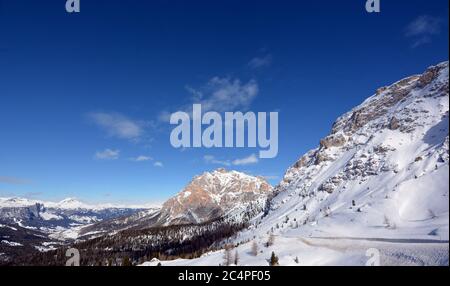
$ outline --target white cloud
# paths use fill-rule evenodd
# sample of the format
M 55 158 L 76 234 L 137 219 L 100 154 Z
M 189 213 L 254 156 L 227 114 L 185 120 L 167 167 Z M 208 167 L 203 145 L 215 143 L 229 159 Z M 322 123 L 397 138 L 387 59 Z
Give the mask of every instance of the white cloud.
M 185 87 L 188 92 L 192 95 L 192 99 L 194 102 L 202 99 L 204 95 L 203 94 L 202 92 L 195 89 L 189 86 L 187 86 Z
M 210 164 L 214 164 L 226 166 L 230 166 L 232 164 L 228 161 L 225 161 L 217 160 L 214 156 L 210 155 L 205 155 L 203 158 L 205 162 L 205 163 Z
M 432 37 L 437 35 L 441 33 L 441 26 L 443 22 L 442 19 L 434 17 L 427 15 L 422 15 L 417 18 L 408 25 L 405 30 L 405 36 L 407 37 L 414 38 L 413 48 L 418 46 L 432 42 Z
M 94 158 L 98 160 L 116 160 L 118 159 L 120 154 L 120 150 L 105 149 L 104 151 L 99 151 L 95 154 Z
M 163 122 L 170 122 L 170 119 L 171 113 L 167 111 L 163 111 L 159 113 L 158 117 L 158 121 Z
M 256 57 L 251 60 L 250 61 L 247 65 L 249 68 L 254 69 L 259 69 L 263 68 L 268 67 L 272 64 L 272 57 L 271 55 L 267 55 L 263 57 Z
M 258 163 L 259 161 L 258 157 L 254 154 L 253 154 L 249 156 L 241 159 L 237 159 L 232 162 L 232 164 L 238 166 L 254 164 Z
M 247 157 L 233 160 L 232 161 L 228 160 L 219 160 L 213 156 L 211 155 L 205 155 L 203 158 L 205 163 L 209 164 L 213 164 L 227 166 L 242 166 L 246 165 L 255 164 L 259 162 L 259 161 L 258 157 L 254 154 L 251 155 Z
M 158 161 L 154 163 L 155 168 L 156 167 L 158 167 L 162 168 L 164 166 L 162 162 Z
M 213 111 L 218 112 L 232 112 L 237 110 L 244 111 L 248 109 L 253 101 L 257 96 L 259 92 L 259 88 L 258 84 L 255 80 L 251 80 L 244 84 L 240 79 L 223 78 L 219 77 L 214 77 L 207 82 L 207 84 L 199 89 L 195 89 L 191 87 L 186 87 L 187 91 L 192 95 L 191 102 L 187 105 L 175 111 L 183 111 L 188 113 L 192 113 L 192 104 L 201 104 L 203 112 Z M 164 122 L 168 122 L 170 119 L 171 112 L 167 111 L 162 111 L 158 117 L 159 121 Z
M 132 158 L 130 158 L 131 161 L 138 162 L 142 162 L 149 161 L 153 160 L 153 158 L 148 156 L 142 155 L 140 155 L 140 156 Z
M 143 134 L 143 130 L 142 123 L 132 120 L 121 114 L 117 113 L 94 112 L 88 114 L 88 118 L 99 127 L 106 131 L 109 136 L 120 138 L 122 139 L 135 140 L 139 139 Z
M 8 184 L 19 185 L 28 184 L 31 182 L 25 179 L 15 177 L 5 176 L 0 176 L 0 183 Z
M 215 77 L 209 81 L 204 90 L 203 96 L 199 99 L 197 94 L 197 100 L 192 103 L 201 103 L 203 111 L 214 111 L 218 112 L 233 111 L 239 109 L 247 109 L 258 94 L 259 90 L 258 84 L 254 79 L 244 84 L 238 79 L 223 78 Z

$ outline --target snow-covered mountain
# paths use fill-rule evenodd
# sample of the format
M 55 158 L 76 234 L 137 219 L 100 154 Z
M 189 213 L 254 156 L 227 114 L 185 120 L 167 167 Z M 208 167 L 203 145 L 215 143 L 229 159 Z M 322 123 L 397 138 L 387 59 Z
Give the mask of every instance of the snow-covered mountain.
M 186 186 L 184 190 L 163 204 L 158 222 L 163 225 L 197 223 L 203 223 L 224 216 L 240 216 L 246 213 L 251 213 L 256 214 L 263 209 L 268 195 L 273 191 L 272 187 L 264 178 L 251 176 L 237 171 L 228 171 L 224 169 L 219 169 L 212 172 L 208 172 L 196 177 Z
M 239 233 L 233 241 L 240 256 L 240 265 L 266 265 L 271 252 L 275 252 L 281 265 L 363 265 L 368 261 L 367 250 L 374 249 L 381 254 L 381 264 L 398 265 L 448 265 L 449 235 L 449 75 L 448 61 L 428 69 L 422 74 L 409 77 L 379 90 L 360 105 L 336 120 L 329 136 L 322 139 L 319 147 L 308 152 L 287 170 L 282 181 L 276 188 L 277 195 L 272 199 L 266 211 L 254 219 L 250 228 Z M 218 265 L 223 263 L 223 250 L 206 254 L 199 259 L 162 262 L 163 265 Z M 156 260 L 145 265 L 157 264 Z
M 92 205 L 86 204 L 75 199 L 66 199 L 59 202 L 46 202 L 21 198 L 0 198 L 0 223 L 14 227 L 18 227 L 35 231 L 61 239 L 74 238 L 79 230 L 83 227 L 94 223 L 123 216 L 128 216 L 145 209 L 141 208 L 124 207 L 112 205 Z
M 137 213 L 145 211 L 159 209 L 159 207 L 150 205 L 138 206 L 125 206 L 109 204 L 91 205 L 72 198 L 65 199 L 59 202 L 49 202 L 20 198 L 0 198 L 0 254 L 0 264 L 31 253 L 39 251 L 48 251 L 56 248 L 78 238 L 82 229 L 88 226 L 105 220 L 109 220 L 121 217 L 128 217 Z M 95 233 L 84 233 L 92 237 Z
M 424 74 L 406 78 L 390 86 L 379 89 L 376 94 L 357 107 L 342 116 L 334 123 L 331 134 L 320 141 L 320 147 L 309 152 L 298 160 L 286 173 L 277 190 L 280 194 L 271 202 L 271 210 L 265 222 L 271 224 L 274 214 L 297 218 L 300 223 L 306 223 L 310 236 L 320 236 L 327 233 L 337 236 L 360 236 L 368 237 L 387 236 L 420 237 L 448 239 L 449 191 L 448 177 L 449 157 L 448 153 L 449 131 L 449 109 L 448 62 L 429 68 Z M 316 227 L 318 220 L 327 222 L 327 227 Z
M 73 210 L 77 209 L 92 210 L 117 209 L 145 209 L 159 207 L 159 204 L 152 203 L 137 205 L 113 204 L 109 203 L 97 204 L 89 204 L 81 201 L 74 198 L 67 198 L 57 202 L 46 201 L 23 198 L 13 197 L 15 198 L 0 198 L 0 208 L 8 208 L 29 207 L 38 204 L 43 205 L 48 208 L 57 209 Z

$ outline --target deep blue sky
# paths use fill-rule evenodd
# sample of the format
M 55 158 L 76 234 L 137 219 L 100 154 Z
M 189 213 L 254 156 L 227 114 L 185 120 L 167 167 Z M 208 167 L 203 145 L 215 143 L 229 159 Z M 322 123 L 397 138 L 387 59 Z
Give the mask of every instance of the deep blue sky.
M 448 0 L 381 0 L 382 10 L 381 14 L 367 14 L 364 0 L 320 1 L 271 1 L 251 0 L 203 1 L 81 0 L 81 14 L 65 13 L 65 0 L 0 0 L 0 196 L 23 196 L 55 200 L 70 196 L 88 201 L 141 202 L 164 199 L 176 193 L 197 174 L 220 167 L 215 161 L 230 162 L 258 153 L 255 149 L 205 149 L 178 151 L 172 148 L 169 141 L 170 125 L 159 116 L 164 112 L 176 111 L 193 102 L 189 87 L 209 97 L 208 83 L 216 76 L 225 84 L 209 88 L 223 88 L 232 83 L 238 86 L 253 85 L 258 86 L 258 94 L 244 109 L 255 111 L 280 111 L 279 153 L 277 158 L 265 160 L 252 164 L 226 167 L 269 177 L 274 185 L 280 180 L 285 170 L 305 152 L 317 146 L 320 139 L 327 134 L 336 118 L 374 93 L 377 88 L 422 71 L 429 66 L 448 59 Z M 134 160 L 141 156 L 141 163 Z

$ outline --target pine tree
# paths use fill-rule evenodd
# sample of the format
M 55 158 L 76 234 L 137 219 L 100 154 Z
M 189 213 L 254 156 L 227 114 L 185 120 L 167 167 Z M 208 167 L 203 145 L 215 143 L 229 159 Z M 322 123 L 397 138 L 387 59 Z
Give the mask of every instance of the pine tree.
M 132 266 L 132 264 L 129 257 L 127 256 L 123 259 L 122 266 Z
M 273 251 L 269 262 L 270 267 L 271 266 L 278 266 L 279 264 L 279 259 L 275 254 Z

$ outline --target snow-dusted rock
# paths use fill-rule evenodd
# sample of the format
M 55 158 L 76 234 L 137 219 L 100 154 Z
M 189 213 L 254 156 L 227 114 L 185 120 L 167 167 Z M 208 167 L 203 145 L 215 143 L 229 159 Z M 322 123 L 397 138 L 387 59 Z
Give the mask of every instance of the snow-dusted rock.
M 241 218 L 247 214 L 251 215 L 260 212 L 264 207 L 268 195 L 272 192 L 273 188 L 265 179 L 248 175 L 237 171 L 228 171 L 224 169 L 219 169 L 212 172 L 208 172 L 196 177 L 177 195 L 165 202 L 161 210 L 161 216 L 158 222 L 164 225 L 174 224 L 197 223 L 201 223 L 209 221 L 225 216 L 237 216 Z

